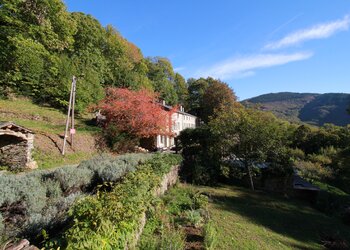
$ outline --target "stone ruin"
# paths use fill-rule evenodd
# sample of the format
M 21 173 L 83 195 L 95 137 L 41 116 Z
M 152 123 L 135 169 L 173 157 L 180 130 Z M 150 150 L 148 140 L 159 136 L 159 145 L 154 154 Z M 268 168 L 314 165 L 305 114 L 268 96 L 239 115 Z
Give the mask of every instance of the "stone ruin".
M 37 168 L 37 164 L 32 158 L 32 150 L 34 147 L 34 134 L 32 131 L 18 125 L 12 122 L 0 122 L 0 166 L 9 167 L 10 170 L 17 170 L 32 169 Z

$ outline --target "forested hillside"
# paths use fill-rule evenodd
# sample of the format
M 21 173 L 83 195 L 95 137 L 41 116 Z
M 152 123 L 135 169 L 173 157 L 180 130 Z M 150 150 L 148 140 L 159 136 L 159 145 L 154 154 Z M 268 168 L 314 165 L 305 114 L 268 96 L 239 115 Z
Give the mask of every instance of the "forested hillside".
M 250 107 L 254 106 L 259 108 L 260 110 L 271 111 L 280 118 L 293 122 L 303 122 L 315 125 L 322 125 L 326 123 L 332 123 L 336 125 L 343 126 L 350 124 L 350 115 L 348 115 L 347 110 L 350 103 L 350 94 L 336 93 L 319 94 L 305 93 L 298 93 L 282 92 L 280 93 L 274 93 L 262 95 L 243 101 L 243 104 Z
M 61 0 L 45 0 L 41 1 L 1 1 L 0 16 L 1 31 L 0 36 L 0 97 L 8 97 L 12 95 L 20 95 L 29 96 L 38 103 L 48 103 L 58 108 L 63 107 L 67 104 L 70 82 L 73 75 L 78 76 L 77 100 L 77 111 L 83 111 L 88 106 L 103 98 L 104 92 L 104 87 L 109 86 L 137 89 L 144 88 L 156 91 L 170 104 L 175 104 L 184 100 L 187 92 L 186 83 L 183 77 L 174 71 L 172 65 L 167 59 L 159 57 L 145 58 L 138 47 L 127 40 L 112 26 L 103 27 L 93 16 L 82 13 L 69 13 Z

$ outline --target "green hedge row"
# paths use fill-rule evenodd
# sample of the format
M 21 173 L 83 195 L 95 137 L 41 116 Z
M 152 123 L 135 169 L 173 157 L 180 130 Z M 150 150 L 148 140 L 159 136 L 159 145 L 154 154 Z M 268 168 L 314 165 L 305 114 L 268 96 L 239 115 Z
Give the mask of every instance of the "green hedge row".
M 151 154 L 128 154 L 123 156 L 114 157 L 103 155 L 81 163 L 78 167 L 67 166 L 51 170 L 39 170 L 27 173 L 16 174 L 6 174 L 0 175 L 0 239 L 17 236 L 33 238 L 44 228 L 49 229 L 66 219 L 67 212 L 77 198 L 92 192 L 100 184 L 106 182 L 115 182 L 125 175 L 126 173 L 134 171 L 138 165 L 145 162 L 155 156 Z
M 121 182 L 112 187 L 111 192 L 99 192 L 94 196 L 90 196 L 78 201 L 70 211 L 70 215 L 72 219 L 72 223 L 68 230 L 63 234 L 60 240 L 52 240 L 47 242 L 45 248 L 78 249 L 124 249 L 126 245 L 135 244 L 135 234 L 138 229 L 142 214 L 150 208 L 155 198 L 154 192 L 159 185 L 164 174 L 168 173 L 172 166 L 177 165 L 181 162 L 181 155 L 161 154 L 154 157 L 145 163 L 137 167 L 137 171 L 131 172 L 124 177 Z

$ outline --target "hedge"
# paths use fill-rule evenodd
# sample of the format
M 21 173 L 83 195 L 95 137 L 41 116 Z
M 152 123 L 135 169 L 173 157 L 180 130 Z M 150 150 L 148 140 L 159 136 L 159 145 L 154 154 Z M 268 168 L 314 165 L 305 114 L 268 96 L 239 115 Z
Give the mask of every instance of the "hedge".
M 0 239 L 12 237 L 35 237 L 44 228 L 49 228 L 63 222 L 66 218 L 67 212 L 77 198 L 82 197 L 94 191 L 98 185 L 104 182 L 114 182 L 118 180 L 129 172 L 135 171 L 138 165 L 143 163 L 155 156 L 151 154 L 129 154 L 115 157 L 103 155 L 81 163 L 78 167 L 68 166 L 63 167 L 52 170 L 39 170 L 27 173 L 16 174 L 0 174 Z
M 46 247 L 51 247 L 63 249 L 124 249 L 128 246 L 133 246 L 136 240 L 135 235 L 139 228 L 139 224 L 143 213 L 152 207 L 152 203 L 155 199 L 155 192 L 159 185 L 163 176 L 170 171 L 171 167 L 180 163 L 181 159 L 180 155 L 161 154 L 163 155 L 157 155 L 143 164 L 138 166 L 136 171 L 128 173 L 120 182 L 113 186 L 110 192 L 99 192 L 94 196 L 85 197 L 77 202 L 70 211 L 70 214 L 72 223 L 69 228 L 62 236 L 60 240 L 52 240 L 47 242 Z

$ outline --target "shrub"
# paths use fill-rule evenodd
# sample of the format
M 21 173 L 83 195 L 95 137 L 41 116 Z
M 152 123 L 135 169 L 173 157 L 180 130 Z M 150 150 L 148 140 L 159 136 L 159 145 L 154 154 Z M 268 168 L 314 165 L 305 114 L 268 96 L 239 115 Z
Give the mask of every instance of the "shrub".
M 137 249 L 184 249 L 185 238 L 184 238 L 186 231 L 190 237 L 190 232 L 186 230 L 190 226 L 194 226 L 198 227 L 203 225 L 207 220 L 206 214 L 207 198 L 194 189 L 187 186 L 178 186 L 171 189 L 160 199 L 156 200 L 155 205 L 150 211 L 146 225 L 140 239 Z M 187 239 L 187 241 L 191 241 L 191 239 Z
M 298 148 L 292 149 L 293 148 L 289 149 L 290 156 L 294 159 L 292 160 L 304 160 L 305 158 L 305 153 L 300 149 Z
M 203 208 L 207 205 L 208 201 L 208 198 L 200 193 L 188 188 L 175 188 L 171 190 L 163 197 L 163 198 L 165 205 L 166 205 L 169 212 L 174 215 L 179 215 L 183 213 L 184 211 L 189 210 L 195 210 Z
M 218 154 L 216 144 L 216 138 L 207 126 L 202 126 L 195 129 L 186 129 L 181 132 L 178 138 L 179 145 L 182 149 L 183 161 L 183 167 L 180 172 L 181 178 L 187 182 L 198 184 L 204 184 L 204 185 L 216 183 L 221 175 L 222 174 L 220 170 L 221 164 L 221 156 Z
M 55 170 L 52 174 L 52 178 L 56 180 L 60 183 L 63 192 L 67 192 L 81 187 L 85 187 L 91 183 L 93 177 L 93 173 L 90 169 L 75 167 L 68 166 L 60 168 L 59 168 Z
M 40 232 L 42 228 L 50 228 L 66 219 L 66 211 L 69 209 L 76 199 L 82 196 L 84 191 L 92 190 L 96 185 L 101 184 L 105 181 L 116 181 L 131 171 L 135 170 L 138 164 L 145 162 L 153 157 L 159 157 L 151 154 L 132 154 L 115 157 L 111 157 L 106 155 L 99 156 L 87 161 L 82 162 L 78 167 L 67 166 L 51 170 L 39 170 L 27 173 L 23 173 L 18 175 L 12 174 L 4 174 L 0 176 L 0 207 L 2 212 L 0 214 L 6 221 L 0 228 L 0 235 L 5 234 L 10 237 L 20 235 L 24 237 L 34 237 Z
M 332 163 L 332 161 L 328 156 L 324 155 L 313 154 L 309 154 L 307 157 L 309 161 L 313 162 L 314 163 L 318 163 L 322 165 L 328 165 Z
M 326 167 L 324 167 L 319 163 L 315 163 L 307 161 L 298 161 L 300 162 L 296 162 L 295 166 L 301 176 L 307 179 L 312 180 L 320 180 L 331 177 L 332 173 L 331 170 Z
M 195 227 L 199 227 L 203 224 L 204 220 L 202 217 L 201 212 L 198 210 L 186 210 L 184 213 L 185 220 L 191 225 Z
M 141 164 L 155 156 L 151 154 L 143 154 L 129 154 L 123 155 L 116 157 L 112 157 L 108 155 L 103 155 L 99 156 L 87 161 L 82 162 L 78 167 L 79 168 L 88 169 L 94 172 L 94 181 L 98 183 L 108 182 L 112 181 L 112 182 L 116 181 L 126 174 L 127 172 L 135 170 L 137 165 Z
M 172 165 L 179 164 L 179 156 L 165 155 L 158 155 L 138 167 L 137 171 L 128 173 L 119 184 L 113 187 L 111 192 L 98 192 L 97 196 L 88 197 L 80 201 L 71 209 L 70 213 L 73 222 L 71 226 L 64 236 L 67 243 L 67 249 L 121 249 L 130 244 L 134 244 L 133 234 L 138 228 L 141 214 L 147 210 L 151 205 L 154 198 L 153 194 L 156 188 L 160 183 L 162 176 L 169 171 Z

